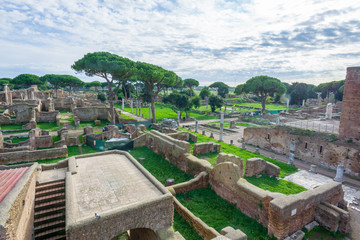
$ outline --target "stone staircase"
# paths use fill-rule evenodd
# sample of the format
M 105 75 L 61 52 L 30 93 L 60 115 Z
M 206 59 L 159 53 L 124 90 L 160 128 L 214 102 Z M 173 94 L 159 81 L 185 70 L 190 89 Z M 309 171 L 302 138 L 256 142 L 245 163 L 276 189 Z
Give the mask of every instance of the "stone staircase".
M 61 240 L 66 239 L 65 230 L 65 181 L 63 180 L 39 184 L 36 186 L 35 201 L 34 229 L 34 234 L 35 240 L 51 239 L 56 240 Z

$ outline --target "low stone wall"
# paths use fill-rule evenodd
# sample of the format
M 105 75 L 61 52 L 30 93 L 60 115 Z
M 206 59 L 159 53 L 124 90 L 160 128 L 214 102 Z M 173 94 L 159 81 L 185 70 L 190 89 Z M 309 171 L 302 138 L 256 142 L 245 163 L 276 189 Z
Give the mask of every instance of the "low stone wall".
M 180 131 L 176 133 L 171 133 L 167 135 L 169 136 L 176 139 L 184 141 L 188 141 L 197 142 L 197 136 L 195 134 L 188 132 L 184 131 Z
M 335 232 L 340 231 L 341 233 L 346 234 L 350 231 L 349 220 L 350 222 L 350 217 L 349 212 L 346 211 L 336 206 L 326 202 L 323 202 L 317 206 L 315 212 L 315 219 L 320 225 L 325 227 L 328 231 Z
M 264 159 L 258 158 L 251 158 L 246 160 L 246 163 L 245 176 L 248 177 L 254 176 L 261 173 L 272 176 L 279 176 L 280 174 L 280 167 L 276 166 L 276 165 L 266 161 Z
M 101 133 L 94 134 L 90 134 L 87 136 L 90 136 L 96 139 L 104 139 L 119 138 L 120 136 L 120 132 L 117 126 L 113 125 L 109 125 L 105 127 L 108 128 L 106 129 L 108 130 Z
M 41 136 L 35 137 L 35 147 L 36 149 L 43 148 L 49 148 L 53 147 L 53 141 L 52 136 L 48 135 L 45 135 Z
M 198 155 L 203 154 L 215 152 L 220 152 L 221 146 L 220 144 L 212 142 L 209 142 L 205 143 L 197 143 L 194 145 L 193 152 L 194 155 Z
M 215 230 L 216 229 L 210 227 L 199 218 L 197 217 L 190 211 L 185 207 L 174 197 L 174 208 L 179 214 L 181 216 L 195 229 L 198 234 L 202 236 L 205 240 L 209 240 L 221 235 Z
M 46 159 L 53 159 L 61 157 L 66 157 L 67 155 L 67 147 L 65 146 L 61 146 L 63 147 L 47 149 L 30 151 L 21 151 L 5 153 L 0 153 L 0 164 L 4 164 L 20 162 L 29 161 L 34 161 Z
M 205 160 L 199 159 L 190 153 L 191 148 L 190 143 L 183 141 L 175 139 L 167 135 L 154 130 L 146 133 L 135 139 L 134 140 L 134 148 L 146 146 L 153 151 L 163 157 L 167 160 L 172 164 L 176 166 L 181 170 L 187 173 L 195 175 L 203 171 L 207 171 L 212 168 L 210 163 Z
M 59 113 L 59 111 L 45 112 L 38 112 L 37 110 L 36 115 L 36 122 L 48 122 L 50 123 L 55 122 L 57 121 L 57 117 Z
M 288 127 L 278 126 L 276 127 L 248 128 L 244 129 L 244 139 L 246 143 L 250 144 L 282 154 L 288 155 L 290 151 L 290 145 L 291 141 L 295 141 L 295 157 L 316 165 L 321 165 L 335 170 L 340 163 L 343 163 L 345 168 L 345 172 L 351 175 L 360 176 L 360 149 L 357 143 L 349 143 L 345 141 L 337 140 L 329 134 L 312 132 L 307 132 L 301 129 L 296 129 Z M 332 141 L 331 139 L 335 139 L 336 141 Z
M 34 210 L 35 188 L 36 180 L 36 171 L 38 164 L 36 163 L 31 166 L 19 180 L 13 188 L 7 195 L 0 203 L 0 239 L 8 240 L 15 239 L 32 239 L 33 222 Z M 0 168 L 4 169 L 9 168 L 14 168 L 14 166 L 0 166 Z M 29 164 L 25 165 L 20 165 L 16 167 L 29 166 Z
M 240 172 L 243 172 L 243 160 L 239 157 L 232 154 L 220 153 L 219 154 L 216 161 L 217 164 L 224 162 L 231 162 L 239 166 Z
M 13 152 L 20 151 L 31 150 L 29 145 L 27 146 L 18 147 L 12 148 L 2 148 L 0 149 L 0 153 L 4 153 Z
M 27 140 L 20 142 L 16 143 L 12 143 L 4 142 L 3 145 L 4 149 L 8 148 L 12 149 L 13 148 L 17 148 L 30 146 L 30 141 L 28 138 Z
M 310 190 L 293 195 L 278 197 L 270 202 L 269 211 L 268 215 L 269 219 L 268 231 L 269 235 L 273 235 L 279 239 L 282 239 L 295 232 L 314 220 L 315 218 L 316 207 L 322 202 L 326 202 L 337 205 L 336 204 L 343 199 L 343 191 L 340 183 L 333 181 Z
M 316 208 L 320 203 L 325 202 L 336 205 L 342 200 L 343 194 L 341 184 L 333 181 L 311 190 L 292 195 L 287 196 L 283 194 L 266 191 L 248 183 L 245 179 L 241 178 L 242 174 L 239 167 L 233 163 L 229 162 L 225 162 L 216 165 L 211 171 L 209 177 L 209 182 L 213 190 L 221 197 L 231 203 L 235 204 L 236 208 L 240 209 L 243 213 L 261 223 L 263 226 L 268 228 L 268 235 L 273 235 L 279 239 L 282 239 L 302 228 L 307 224 L 315 219 L 315 212 Z M 347 224 L 339 228 L 347 229 Z
M 189 181 L 173 185 L 168 187 L 168 190 L 174 195 L 178 194 L 179 193 L 186 193 L 189 191 L 202 188 L 206 188 L 208 185 L 208 179 L 209 181 L 208 173 L 206 172 L 201 172 L 201 173 L 197 175 L 194 179 L 189 180 Z
M 237 165 L 229 162 L 225 162 L 216 165 L 210 173 L 209 182 L 215 192 L 221 197 L 231 203 L 235 204 L 238 209 L 245 214 L 263 224 L 266 228 L 268 224 L 268 214 L 269 202 L 277 196 L 284 196 L 283 194 L 266 191 L 255 186 L 247 182 L 245 179 L 241 178 L 242 173 Z
M 76 117 L 81 121 L 85 121 L 104 120 L 110 120 L 110 108 L 106 107 L 76 107 L 73 112 Z

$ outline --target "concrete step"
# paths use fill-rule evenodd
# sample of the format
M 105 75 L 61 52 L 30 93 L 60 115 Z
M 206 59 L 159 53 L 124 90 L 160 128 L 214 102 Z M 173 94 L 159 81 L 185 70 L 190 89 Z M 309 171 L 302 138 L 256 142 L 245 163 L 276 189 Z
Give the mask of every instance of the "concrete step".
M 39 211 L 40 211 L 44 210 L 58 207 L 63 206 L 65 206 L 65 199 L 61 199 L 59 200 L 52 200 L 47 202 L 36 204 L 35 205 L 35 213 Z
M 50 194 L 45 196 L 37 197 L 35 199 L 35 205 L 37 205 L 43 203 L 49 202 L 54 200 L 58 200 L 65 199 L 65 192 L 59 192 L 61 193 Z
M 52 182 L 39 184 L 36 186 L 36 191 L 34 192 L 39 193 L 46 190 L 56 188 L 61 187 L 65 188 L 65 181 L 63 180 L 59 180 L 61 181 L 56 181 Z
M 34 230 L 34 234 L 36 235 L 41 233 L 44 232 L 57 228 L 61 227 L 65 228 L 65 220 L 59 220 L 51 222 L 50 222 L 37 226 Z
M 61 213 L 65 215 L 65 205 L 57 207 L 53 208 L 50 208 L 38 211 L 35 212 L 35 217 L 34 215 L 35 220 L 40 219 L 44 217 L 50 216 L 59 213 Z
M 53 228 L 49 230 L 36 234 L 35 235 L 35 240 L 42 240 L 52 238 L 57 236 L 61 236 L 65 235 L 65 227 L 66 226 L 62 227 Z
M 45 216 L 38 218 L 34 220 L 34 226 L 35 228 L 39 226 L 47 223 L 65 219 L 65 212 L 61 212 L 63 211 L 59 212 L 55 212 L 50 215 Z
M 39 198 L 41 197 L 50 195 L 60 193 L 64 193 L 65 191 L 65 190 L 64 186 L 60 186 L 62 187 L 51 188 L 40 191 L 41 192 L 36 193 L 35 198 Z

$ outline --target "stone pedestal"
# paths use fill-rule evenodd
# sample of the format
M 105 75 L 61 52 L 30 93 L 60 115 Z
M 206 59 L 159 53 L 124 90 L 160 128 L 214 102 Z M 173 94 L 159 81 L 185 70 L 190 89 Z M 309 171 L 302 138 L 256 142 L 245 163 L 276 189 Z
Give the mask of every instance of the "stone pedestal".
M 174 179 L 170 178 L 166 180 L 166 182 L 165 186 L 170 186 L 175 184 L 175 183 Z
M 343 178 L 344 166 L 342 165 L 338 165 L 336 173 L 336 178 L 335 176 L 334 181 L 341 182 L 343 182 Z
M 122 110 L 124 110 L 124 99 L 122 97 Z
M 290 152 L 289 155 L 289 159 L 288 164 L 294 166 L 294 153 Z
M 210 138 L 214 138 L 214 136 L 212 132 L 211 131 Z
M 130 101 L 131 113 L 133 113 L 133 100 Z
M 230 129 L 235 129 L 236 128 L 235 121 L 231 121 L 230 124 Z
M 312 164 L 310 167 L 310 168 L 309 172 L 316 173 L 317 173 L 317 166 Z
M 259 148 L 256 148 L 255 150 L 255 154 L 260 154 Z
M 205 137 L 206 133 L 205 135 L 205 130 L 203 130 L 202 132 L 202 136 L 203 134 Z
M 195 126 L 195 131 L 197 134 L 198 130 L 198 121 L 196 119 Z

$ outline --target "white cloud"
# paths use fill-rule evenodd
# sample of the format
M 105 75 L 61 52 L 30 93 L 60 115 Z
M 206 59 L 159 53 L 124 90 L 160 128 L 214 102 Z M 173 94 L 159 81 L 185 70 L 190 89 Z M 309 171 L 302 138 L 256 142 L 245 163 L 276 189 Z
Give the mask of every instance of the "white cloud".
M 331 0 L 323 1 L 302 0 L 296 1 L 279 0 L 275 1 L 238 1 L 202 0 L 160 1 L 150 0 L 126 1 L 106 0 L 101 3 L 95 0 L 83 1 L 56 0 L 52 1 L 18 0 L 5 0 L 0 6 L 0 29 L 2 36 L 0 43 L 0 53 L 3 57 L 0 61 L 0 72 L 5 76 L 13 77 L 27 70 L 41 74 L 62 72 L 72 74 L 71 64 L 88 52 L 99 51 L 109 51 L 139 61 L 146 61 L 174 71 L 184 78 L 193 77 L 203 82 L 223 81 L 231 85 L 235 85 L 255 75 L 266 74 L 278 77 L 285 81 L 300 81 L 314 83 L 344 79 L 346 66 L 359 65 L 358 55 L 344 55 L 360 48 L 360 22 L 357 18 L 360 14 L 360 2 Z

